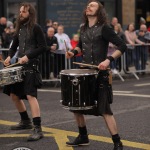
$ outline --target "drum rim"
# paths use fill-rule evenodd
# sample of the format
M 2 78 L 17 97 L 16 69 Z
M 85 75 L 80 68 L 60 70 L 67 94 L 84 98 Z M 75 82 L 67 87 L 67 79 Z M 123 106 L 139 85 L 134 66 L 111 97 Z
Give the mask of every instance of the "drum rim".
M 15 70 L 19 70 L 23 68 L 22 66 L 15 66 L 17 67 L 5 68 L 1 70 L 0 71 L 1 72 L 6 72 Z
M 97 71 L 96 73 L 96 69 L 95 71 L 93 68 L 93 72 L 82 74 L 84 73 L 79 74 L 71 73 L 66 73 L 62 72 L 67 70 L 67 69 L 65 70 L 61 70 L 60 75 L 64 75 L 75 76 L 84 76 L 93 75 L 97 75 L 98 73 Z M 92 70 L 92 69 L 68 69 L 69 70 Z

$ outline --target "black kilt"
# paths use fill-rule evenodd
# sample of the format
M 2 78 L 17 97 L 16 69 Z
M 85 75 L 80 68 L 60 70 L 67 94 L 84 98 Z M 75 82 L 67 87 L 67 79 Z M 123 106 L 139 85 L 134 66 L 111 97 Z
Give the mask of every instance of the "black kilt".
M 10 96 L 11 93 L 15 94 L 17 96 L 21 99 L 26 99 L 27 101 L 27 95 L 30 95 L 37 98 L 37 88 L 41 86 L 40 85 L 38 85 L 42 83 L 42 78 L 40 78 L 40 74 L 38 70 L 37 69 L 37 63 L 35 62 L 33 62 L 23 66 L 24 69 L 22 70 L 25 72 L 23 76 L 23 80 L 22 82 L 18 82 L 14 84 L 4 86 L 3 93 L 4 93 Z M 41 80 L 39 84 L 39 80 L 39 79 Z
M 71 110 L 71 112 L 78 113 L 86 115 L 103 116 L 101 115 L 105 114 L 113 115 L 113 113 L 111 109 L 110 104 L 112 104 L 113 100 L 112 86 L 113 85 L 109 84 L 109 72 L 107 71 L 99 71 L 96 84 L 96 91 L 95 95 L 97 100 L 97 106 L 92 109 L 86 110 Z

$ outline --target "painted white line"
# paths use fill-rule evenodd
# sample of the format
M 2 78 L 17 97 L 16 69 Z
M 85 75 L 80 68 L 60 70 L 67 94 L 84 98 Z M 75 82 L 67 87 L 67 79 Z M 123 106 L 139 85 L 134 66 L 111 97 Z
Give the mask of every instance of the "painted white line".
M 58 90 L 54 90 L 42 89 L 38 89 L 39 92 L 53 92 L 60 93 L 62 91 Z
M 133 97 L 137 97 L 150 98 L 150 95 L 134 94 L 130 94 L 134 92 L 132 91 L 113 91 L 113 95 L 120 96 L 124 96 Z M 59 93 L 62 91 L 58 90 L 54 90 L 42 89 L 37 90 L 40 92 L 54 92 Z
M 56 90 L 42 89 L 38 89 L 39 92 L 53 92 L 60 93 L 61 91 L 60 90 Z M 129 94 L 134 92 L 132 91 L 112 91 L 115 93 L 128 93 L 126 94 L 130 93 Z
M 129 94 L 134 92 L 132 91 L 113 91 L 113 93 L 129 93 Z
M 149 86 L 150 84 L 150 83 L 147 83 L 143 84 L 135 84 L 134 86 L 140 87 L 143 86 Z
M 138 94 L 130 94 L 118 93 L 114 93 L 113 95 L 123 96 L 136 97 L 137 97 L 150 98 L 150 95 L 144 95 L 140 94 L 142 95 Z

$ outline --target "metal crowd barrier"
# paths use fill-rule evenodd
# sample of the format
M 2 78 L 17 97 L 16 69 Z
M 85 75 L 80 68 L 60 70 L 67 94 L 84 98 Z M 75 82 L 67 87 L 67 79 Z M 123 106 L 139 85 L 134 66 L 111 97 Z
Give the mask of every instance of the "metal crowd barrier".
M 148 72 L 150 72 L 150 44 L 145 44 L 143 45 L 139 44 L 135 44 L 135 46 L 134 46 L 127 44 L 128 49 L 127 50 L 125 54 L 124 52 L 123 59 L 123 64 L 122 64 L 124 72 L 127 74 L 132 74 L 136 77 L 135 78 L 139 80 L 139 75 L 144 75 Z
M 150 48 L 150 44 L 141 45 L 139 44 L 135 44 L 134 47 L 131 45 L 127 44 L 128 49 L 117 61 L 117 73 L 113 73 L 113 76 L 118 76 L 122 81 L 126 81 L 124 80 L 124 76 L 128 76 L 130 74 L 134 76 L 135 78 L 139 80 L 139 76 L 142 75 L 147 74 L 145 73 L 150 72 L 150 51 L 149 53 Z M 75 58 L 71 59 L 67 59 L 65 58 L 65 54 L 59 53 L 59 51 L 55 53 L 53 52 L 48 51 L 40 56 L 40 62 L 39 69 L 42 75 L 43 82 L 60 81 L 60 77 L 59 73 L 61 70 L 68 69 L 73 69 L 79 67 L 71 62 L 76 61 Z M 3 59 L 5 59 L 7 57 L 8 53 L 8 49 L 5 49 L 1 48 L 0 50 L 2 51 L 3 55 Z

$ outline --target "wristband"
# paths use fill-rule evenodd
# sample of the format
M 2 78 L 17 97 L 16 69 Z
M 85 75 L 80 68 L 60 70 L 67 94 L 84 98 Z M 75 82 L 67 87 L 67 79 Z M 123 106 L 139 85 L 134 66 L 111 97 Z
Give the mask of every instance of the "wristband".
M 112 56 L 108 56 L 107 59 L 111 61 L 109 62 L 113 62 L 115 60 Z
M 74 53 L 74 57 L 75 56 L 78 54 L 78 50 L 75 49 L 70 52 Z

